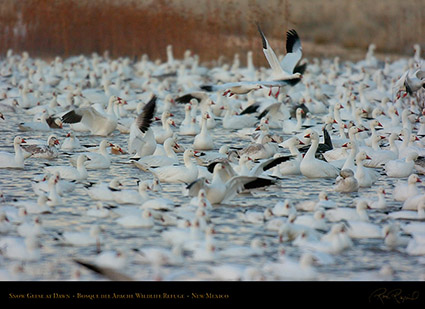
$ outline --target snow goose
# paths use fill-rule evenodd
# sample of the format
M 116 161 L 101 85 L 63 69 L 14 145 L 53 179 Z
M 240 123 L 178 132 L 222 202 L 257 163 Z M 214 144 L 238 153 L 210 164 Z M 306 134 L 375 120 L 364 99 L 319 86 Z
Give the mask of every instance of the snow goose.
M 424 196 L 423 194 L 419 194 L 417 195 L 411 196 L 404 201 L 402 207 L 403 210 L 417 210 L 419 206 L 423 201 Z
M 301 108 L 297 108 L 296 111 L 296 121 L 294 121 L 291 119 L 284 120 L 282 126 L 282 132 L 285 134 L 292 134 L 295 132 L 299 132 L 302 128 L 302 115 L 304 112 L 305 111 Z
M 270 208 L 266 208 L 264 211 L 260 211 L 250 210 L 247 209 L 239 213 L 238 214 L 239 219 L 243 220 L 241 221 L 243 222 L 255 224 L 265 224 L 263 223 L 272 217 L 273 217 L 273 214 Z
M 43 193 L 39 195 L 38 196 L 36 203 L 35 201 L 31 200 L 18 201 L 12 204 L 16 207 L 24 207 L 28 214 L 43 214 L 52 213 L 52 209 L 47 203 L 49 200 L 48 196 L 44 193 Z
M 312 200 L 300 201 L 302 202 L 297 203 L 296 208 L 298 210 L 310 212 L 323 208 L 323 209 L 334 208 L 337 206 L 335 202 L 330 200 L 329 199 L 327 192 L 323 191 L 320 191 L 318 195 L 318 199 Z
M 47 140 L 47 145 L 46 143 L 40 144 L 31 144 L 27 142 L 27 144 L 25 145 L 21 145 L 21 146 L 24 151 L 24 157 L 27 158 L 31 156 L 35 158 L 41 158 L 50 159 L 57 158 L 59 154 L 58 150 L 55 146 L 60 144 L 59 141 L 55 135 L 50 135 Z
M 279 164 L 271 170 L 273 176 L 281 178 L 286 175 L 301 175 L 300 166 L 300 164 L 302 159 L 302 155 L 297 149 L 298 153 L 298 154 L 294 156 L 291 153 L 291 157 L 287 157 L 287 160 Z M 274 157 L 275 158 L 282 156 L 281 154 L 275 154 Z
M 273 157 L 278 150 L 278 145 L 270 135 L 264 135 L 264 136 L 261 141 L 257 143 L 253 143 L 244 148 L 237 153 L 240 155 L 247 154 L 250 158 L 254 160 L 267 159 Z
M 230 82 L 222 84 L 212 85 L 201 85 L 200 88 L 205 91 L 210 92 L 220 92 L 223 96 L 227 96 L 231 97 L 234 95 L 241 95 L 251 93 L 249 92 L 258 90 L 262 88 L 261 82 L 252 82 L 245 81 L 241 82 Z
M 227 104 L 226 107 L 226 111 L 222 120 L 222 122 L 223 128 L 228 129 L 241 129 L 246 128 L 253 127 L 258 121 L 257 117 L 247 114 L 240 115 L 231 107 Z
M 60 174 L 57 170 L 53 174 L 47 173 L 41 178 L 37 179 L 39 178 L 34 179 L 31 185 L 34 191 L 37 195 L 41 195 L 47 192 L 49 192 L 49 182 L 48 180 L 52 177 L 56 178 L 57 179 L 56 188 L 58 194 L 62 196 L 66 193 L 71 192 L 75 189 L 76 185 L 75 181 L 74 180 L 68 181 L 70 180 L 61 179 Z
M 386 163 L 384 167 L 387 176 L 391 177 L 395 177 L 399 178 L 408 177 L 413 173 L 415 165 L 415 161 L 418 157 L 418 154 L 415 152 L 411 152 L 405 158 L 401 159 L 391 160 Z
M 43 227 L 41 218 L 39 216 L 35 216 L 32 221 L 28 222 L 24 222 L 17 227 L 17 231 L 20 236 L 25 237 L 37 237 L 41 236 L 44 232 L 44 227 Z
M 424 233 L 413 233 L 412 235 L 413 237 L 409 242 L 406 248 L 406 252 L 410 255 L 425 255 L 425 240 Z
M 71 132 L 68 132 L 64 140 L 61 145 L 61 150 L 76 150 L 80 148 L 81 146 L 79 139 L 76 137 L 73 131 L 69 131 Z
M 347 228 L 347 232 L 349 237 L 354 239 L 377 238 L 383 238 L 383 236 L 381 228 L 379 225 L 369 222 L 362 221 L 356 220 L 347 220 L 346 222 Z
M 115 96 L 111 96 L 109 100 L 108 107 L 108 112 L 101 113 L 92 106 L 86 107 L 80 107 L 74 110 L 72 110 L 63 115 L 61 119 L 63 123 L 81 123 L 87 127 L 93 135 L 106 136 L 110 135 L 117 127 L 118 122 L 113 107 L 119 100 L 119 98 Z
M 202 116 L 201 130 L 199 134 L 195 136 L 193 144 L 193 148 L 196 150 L 211 150 L 215 148 L 214 142 L 212 137 L 208 130 L 207 121 L 207 120 L 211 118 L 210 114 L 206 111 Z
M 393 199 L 396 201 L 403 201 L 403 202 L 410 197 L 417 196 L 420 192 L 417 186 L 417 183 L 421 183 L 421 181 L 418 175 L 416 174 L 412 174 L 407 178 L 407 183 L 401 182 L 396 183 L 392 193 Z
M 403 97 L 407 95 L 412 95 L 416 92 L 422 88 L 425 88 L 425 71 L 419 68 L 414 71 L 413 73 L 409 70 L 403 73 L 394 85 L 393 89 L 397 94 L 397 99 L 400 98 L 402 93 L 404 92 Z
M 148 170 L 160 181 L 166 183 L 190 183 L 197 179 L 198 175 L 198 168 L 191 159 L 191 158 L 195 156 L 198 152 L 191 149 L 186 149 L 183 155 L 184 162 L 184 166 L 167 166 L 155 168 L 149 168 Z
M 60 179 L 59 177 L 50 177 L 48 180 L 48 187 L 46 192 L 48 195 L 48 201 L 45 203 L 49 206 L 53 206 L 62 205 L 63 203 L 61 196 L 58 194 L 57 189 L 58 184 Z
M 357 180 L 354 176 L 354 174 L 353 170 L 343 168 L 340 172 L 339 176 L 336 178 L 334 188 L 335 191 L 345 193 L 355 192 L 359 190 L 359 185 Z
M 294 29 L 288 30 L 286 34 L 286 47 L 287 53 L 281 63 L 279 61 L 275 53 L 269 44 L 263 32 L 257 23 L 257 27 L 262 39 L 263 49 L 264 54 L 271 68 L 272 72 L 271 76 L 272 80 L 281 81 L 290 81 L 295 85 L 302 77 L 300 71 L 300 67 L 296 68 L 302 57 L 302 50 L 301 41 L 297 33 Z
M 173 201 L 169 199 L 165 198 L 152 198 L 148 196 L 148 199 L 144 201 L 140 207 L 142 209 L 150 209 L 155 210 L 168 211 L 174 209 L 175 205 Z M 205 205 L 204 208 L 206 208 L 206 202 L 200 202 L 199 204 Z
M 154 226 L 154 220 L 152 214 L 152 212 L 148 209 L 144 209 L 141 216 L 139 215 L 140 216 L 129 215 L 118 218 L 116 221 L 118 224 L 123 226 L 127 228 L 150 228 Z
M 378 175 L 374 169 L 368 168 L 365 167 L 363 163 L 364 160 L 370 160 L 371 158 L 364 151 L 360 151 L 356 156 L 356 168 L 354 176 L 357 180 L 359 187 L 370 187 L 377 181 L 378 177 Z
M 26 143 L 26 141 L 22 138 L 20 136 L 16 136 L 14 139 L 14 144 L 13 142 L 15 154 L 14 152 L 14 154 L 6 152 L 0 152 L 0 168 L 16 168 L 20 169 L 24 168 L 24 156 L 23 151 L 20 146 L 22 143 Z
M 154 134 L 150 126 L 153 121 L 155 111 L 156 107 L 157 96 L 152 96 L 148 103 L 144 106 L 143 111 L 137 116 L 132 124 L 131 123 L 128 144 L 128 150 L 130 154 L 135 154 L 136 157 L 143 157 L 147 155 L 151 155 L 154 153 L 157 146 Z
M 182 135 L 193 135 L 192 124 L 192 120 L 193 118 L 191 114 L 192 105 L 190 103 L 186 103 L 188 104 L 185 104 L 185 115 L 184 119 L 181 123 L 179 127 L 179 133 Z
M 99 201 L 94 205 L 90 206 L 85 213 L 88 216 L 98 218 L 106 218 L 110 216 L 111 212 L 108 206 L 104 205 L 101 201 Z
M 18 129 L 22 131 L 36 131 L 47 132 L 51 130 L 50 126 L 47 122 L 48 115 L 46 111 L 44 111 L 41 115 L 40 117 L 36 118 L 36 121 L 19 123 Z
M 184 262 L 183 249 L 181 245 L 175 245 L 170 249 L 160 247 L 146 246 L 139 249 L 132 249 L 136 253 L 135 260 L 136 263 L 158 265 L 180 265 Z
M 329 229 L 328 223 L 326 222 L 325 213 L 324 209 L 318 208 L 320 209 L 315 210 L 313 214 L 306 214 L 298 216 L 297 217 L 294 222 L 296 224 L 304 225 L 319 231 L 328 231 Z
M 106 169 L 110 167 L 111 163 L 111 159 L 109 154 L 107 148 L 114 145 L 106 140 L 102 140 L 98 148 L 92 151 L 82 153 L 86 155 L 89 160 L 84 164 L 87 169 Z M 78 156 L 72 156 L 69 160 L 74 167 L 77 163 Z
M 0 215 L 0 235 L 3 234 L 8 234 L 13 231 L 15 230 L 15 228 L 9 220 L 5 212 L 1 210 Z
M 317 132 L 308 128 L 304 137 L 305 138 L 311 138 L 311 145 L 309 149 L 302 160 L 300 164 L 300 170 L 302 174 L 308 178 L 334 178 L 338 176 L 339 170 L 335 167 L 327 162 L 315 158 L 315 156 L 319 142 L 319 136 Z
M 112 193 L 112 197 L 114 201 L 120 204 L 139 204 L 141 205 L 148 200 L 149 200 L 149 197 L 146 190 L 150 189 L 149 184 L 145 181 L 138 181 L 138 185 L 137 190 L 127 189 L 114 190 Z
M 356 203 L 356 208 L 344 207 L 339 207 L 334 209 L 330 209 L 326 211 L 326 216 L 329 221 L 334 222 L 345 220 L 348 221 L 352 220 L 353 221 L 369 221 L 369 217 L 367 211 L 370 208 L 366 200 L 360 199 Z
M 317 270 L 313 266 L 314 260 L 314 256 L 310 253 L 303 253 L 299 259 L 299 261 L 296 261 L 290 258 L 285 256 L 280 260 L 276 262 L 270 262 L 265 264 L 262 269 L 265 273 L 270 275 L 273 280 L 289 280 L 293 281 L 302 280 L 314 280 L 318 278 Z
M 84 154 L 82 154 L 78 156 L 77 161 L 77 165 L 76 167 L 70 166 L 50 166 L 44 167 L 44 171 L 48 173 L 54 174 L 55 172 L 59 172 L 60 177 L 64 179 L 73 180 L 82 180 L 87 179 L 88 175 L 87 170 L 84 163 L 90 159 Z
M 285 199 L 282 203 L 282 201 L 277 202 L 272 208 L 271 210 L 272 210 L 273 215 L 278 216 L 285 216 L 287 217 L 292 214 L 296 214 L 297 212 L 296 208 L 295 207 L 292 202 L 288 199 Z
M 385 209 L 387 205 L 385 197 L 386 193 L 385 188 L 383 187 L 378 187 L 377 191 L 378 198 L 375 200 L 368 201 L 368 203 L 372 209 Z
M 164 122 L 161 128 L 155 127 L 153 132 L 155 137 L 156 142 L 159 144 L 163 144 L 167 138 L 172 137 L 174 133 L 173 129 L 170 127 L 176 127 L 176 125 L 173 119 L 169 117 Z
M 7 258 L 15 260 L 24 261 L 38 261 L 41 257 L 41 250 L 40 252 L 41 245 L 39 239 L 35 237 L 24 237 L 10 236 L 6 236 L 0 239 L 0 248 L 2 248 L 2 255 Z
M 150 155 L 142 157 L 136 160 L 132 160 L 133 164 L 137 167 L 142 170 L 147 171 L 148 168 L 152 168 L 165 166 L 174 165 L 178 164 L 179 162 L 177 155 L 174 150 L 175 146 L 179 147 L 174 138 L 170 137 L 165 140 L 164 145 L 164 150 L 167 155 Z
M 121 187 L 122 189 L 122 184 L 118 178 L 114 178 L 108 183 L 103 182 L 92 185 L 89 185 L 85 186 L 87 192 L 91 199 L 95 200 L 104 201 L 113 201 L 114 199 L 114 191 L 120 190 Z
M 417 210 L 405 210 L 405 208 L 402 210 L 391 212 L 388 215 L 389 218 L 403 220 L 424 220 L 425 218 L 425 195 L 421 195 L 420 197 L 415 200 L 416 204 Z
M 382 229 L 382 233 L 384 238 L 384 242 L 387 247 L 392 250 L 396 249 L 398 247 L 406 247 L 408 243 L 411 238 L 410 237 L 402 236 L 401 234 L 400 227 L 396 224 L 392 223 L 385 225 Z
M 395 140 L 398 139 L 398 135 L 395 133 L 391 133 L 389 139 L 389 145 L 390 143 L 389 149 L 383 149 L 377 144 L 383 137 L 378 135 L 372 136 L 373 141 L 372 150 L 366 152 L 371 156 L 370 161 L 366 162 L 364 166 L 371 167 L 380 167 L 384 166 L 389 161 L 398 159 L 399 155 L 398 153 L 398 149 L 395 143 Z
M 58 235 L 57 240 L 61 241 L 64 244 L 74 246 L 87 246 L 96 245 L 98 250 L 100 248 L 101 238 L 101 232 L 104 230 L 98 225 L 93 225 L 89 230 L 77 231 L 69 231 L 59 232 Z
M 239 176 L 233 171 L 229 171 L 230 165 L 223 163 L 219 163 L 214 166 L 212 182 L 207 182 L 205 178 L 198 178 L 187 186 L 189 196 L 197 196 L 199 190 L 204 189 L 206 193 L 208 201 L 212 204 L 216 204 L 225 203 L 234 197 L 244 189 L 253 188 L 260 186 L 268 185 L 275 182 L 274 181 L 253 176 Z

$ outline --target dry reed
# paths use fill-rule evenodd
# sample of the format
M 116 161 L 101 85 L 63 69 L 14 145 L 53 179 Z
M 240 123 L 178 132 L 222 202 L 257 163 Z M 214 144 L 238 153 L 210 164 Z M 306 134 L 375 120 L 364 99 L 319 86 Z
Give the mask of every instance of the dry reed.
M 0 54 L 4 55 L 9 48 L 19 52 L 26 50 L 32 55 L 43 57 L 66 56 L 108 51 L 113 56 L 124 56 L 138 57 L 144 53 L 153 59 L 166 59 L 165 48 L 171 43 L 176 57 L 181 57 L 187 48 L 200 55 L 203 61 L 217 60 L 221 55 L 230 61 L 235 53 L 239 53 L 243 61 L 247 50 L 260 50 L 261 44 L 255 23 L 259 22 L 272 42 L 276 51 L 284 52 L 284 33 L 290 28 L 296 28 L 305 43 L 306 54 L 313 56 L 332 56 L 344 50 L 358 49 L 362 55 L 370 43 L 375 43 L 381 53 L 411 54 L 413 43 L 423 43 L 425 24 L 425 5 L 422 0 L 360 0 L 356 1 L 332 0 L 319 1 L 303 0 L 294 1 L 284 0 L 262 1 L 258 0 L 224 1 L 193 0 L 173 1 L 129 1 L 37 0 L 3 0 L 0 6 Z M 264 63 L 264 57 L 260 51 L 253 54 L 255 63 Z

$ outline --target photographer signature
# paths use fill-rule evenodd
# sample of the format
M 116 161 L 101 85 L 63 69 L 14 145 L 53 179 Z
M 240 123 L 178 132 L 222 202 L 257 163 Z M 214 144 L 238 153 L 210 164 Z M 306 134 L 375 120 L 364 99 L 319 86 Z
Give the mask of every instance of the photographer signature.
M 372 300 L 378 300 L 383 304 L 388 301 L 391 301 L 400 304 L 404 303 L 408 301 L 414 301 L 418 299 L 419 299 L 419 291 L 414 291 L 410 294 L 404 294 L 402 290 L 403 289 L 391 289 L 391 290 L 384 288 L 380 288 L 376 290 L 369 296 L 369 302 L 372 302 Z

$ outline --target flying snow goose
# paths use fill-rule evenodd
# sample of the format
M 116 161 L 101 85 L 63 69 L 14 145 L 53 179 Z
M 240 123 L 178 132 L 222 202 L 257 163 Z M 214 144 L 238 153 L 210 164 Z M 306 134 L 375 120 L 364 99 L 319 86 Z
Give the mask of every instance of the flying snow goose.
M 268 62 L 272 70 L 271 80 L 251 81 L 246 81 L 226 83 L 219 85 L 204 85 L 200 88 L 206 91 L 224 91 L 223 95 L 243 94 L 247 94 L 254 90 L 260 89 L 263 87 L 270 87 L 270 95 L 272 87 L 278 87 L 279 91 L 275 95 L 276 99 L 279 96 L 280 88 L 286 85 L 294 85 L 299 82 L 302 77 L 302 71 L 306 68 L 302 69 L 300 65 L 297 69 L 296 67 L 302 56 L 302 52 L 301 41 L 296 31 L 292 29 L 287 32 L 286 46 L 287 52 L 281 64 L 267 40 L 259 25 L 257 25 L 262 39 L 263 51 Z
M 301 41 L 297 33 L 294 29 L 287 31 L 287 35 L 286 44 L 287 53 L 281 63 L 279 61 L 275 53 L 268 42 L 264 34 L 259 25 L 257 27 L 262 39 L 263 49 L 264 54 L 272 70 L 271 79 L 275 81 L 289 81 L 293 85 L 297 83 L 302 78 L 302 74 L 300 72 L 296 72 L 296 67 L 300 60 L 302 56 L 302 50 Z

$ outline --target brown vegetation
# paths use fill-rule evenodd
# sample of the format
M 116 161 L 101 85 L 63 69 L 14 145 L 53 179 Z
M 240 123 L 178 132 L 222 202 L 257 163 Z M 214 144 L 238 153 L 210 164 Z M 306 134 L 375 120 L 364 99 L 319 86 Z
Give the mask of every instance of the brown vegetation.
M 354 1 L 332 0 L 319 1 L 301 0 L 281 0 L 265 1 L 255 0 L 211 1 L 205 0 L 157 1 L 131 1 L 35 0 L 3 0 L 0 6 L 0 54 L 4 54 L 10 48 L 18 52 L 26 50 L 32 55 L 44 57 L 99 53 L 108 50 L 112 56 L 127 56 L 138 57 L 145 52 L 152 59 L 165 59 L 165 47 L 172 43 L 176 57 L 181 57 L 187 48 L 200 55 L 202 61 L 215 60 L 222 54 L 230 61 L 237 52 L 243 58 L 248 50 L 260 51 L 261 43 L 255 23 L 259 22 L 277 52 L 284 52 L 284 33 L 290 28 L 296 28 L 305 43 L 305 54 L 312 56 L 332 56 L 348 49 L 357 49 L 356 55 L 363 55 L 368 45 L 373 42 L 381 53 L 411 54 L 413 43 L 423 43 L 425 27 L 425 3 L 421 0 L 360 0 Z M 254 52 L 254 63 L 263 63 L 264 57 L 261 52 Z

